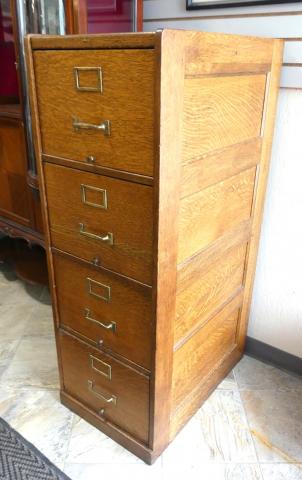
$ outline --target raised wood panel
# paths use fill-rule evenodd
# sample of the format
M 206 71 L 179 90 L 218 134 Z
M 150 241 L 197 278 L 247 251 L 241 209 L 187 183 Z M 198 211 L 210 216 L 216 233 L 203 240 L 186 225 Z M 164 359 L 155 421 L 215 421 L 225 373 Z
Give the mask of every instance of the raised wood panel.
M 227 252 L 221 250 L 219 258 L 205 271 L 199 271 L 195 269 L 194 276 L 188 272 L 189 269 L 194 271 L 194 266 L 186 265 L 184 269 L 178 272 L 177 287 L 176 314 L 174 336 L 174 340 L 175 344 L 182 343 L 184 337 L 190 336 L 193 330 L 204 323 L 207 319 L 219 310 L 225 302 L 229 300 L 235 293 L 242 289 L 244 268 L 246 253 L 246 243 L 235 248 Z M 195 263 L 193 258 L 191 263 Z M 190 282 L 186 281 L 190 277 Z
M 179 225 L 178 263 L 182 262 L 186 259 L 216 240 L 230 229 L 234 228 L 240 223 L 250 218 L 251 212 L 255 178 L 255 168 L 252 168 L 215 185 L 209 187 L 195 194 L 181 200 L 180 208 Z
M 217 73 L 238 72 L 269 71 L 272 55 L 272 45 L 269 39 L 261 38 L 255 38 L 252 44 L 249 37 L 222 34 L 218 35 L 214 33 L 202 33 L 190 32 L 187 37 L 188 47 L 186 51 L 186 75 L 206 74 Z M 192 49 L 192 43 L 196 45 Z
M 123 277 L 98 268 L 87 265 L 83 262 L 74 261 L 65 256 L 56 254 L 54 258 L 56 285 L 59 304 L 59 321 L 61 326 L 68 327 L 87 338 L 102 348 L 123 356 L 147 369 L 151 368 L 152 341 L 151 337 L 152 329 L 152 289 Z M 104 285 L 110 288 L 110 302 L 89 293 L 89 280 Z M 109 324 L 114 328 L 108 329 Z M 89 312 L 87 319 L 87 308 Z
M 23 129 L 22 125 L 20 121 L 5 118 L 0 120 L 0 213 L 4 216 L 10 219 L 27 226 L 30 226 L 30 210 L 28 188 L 26 180 L 27 174 L 27 165 L 25 153 L 25 143 Z
M 262 142 L 261 137 L 248 141 L 226 147 L 212 153 L 203 155 L 199 158 L 188 162 L 182 165 L 182 173 L 181 196 L 182 198 L 204 189 L 209 186 L 222 181 L 243 171 L 259 163 L 260 159 Z
M 38 51 L 34 53 L 35 73 L 38 79 L 37 84 L 38 102 L 42 135 L 42 150 L 44 154 L 85 162 L 88 156 L 94 156 L 96 165 L 153 176 L 154 112 L 154 51 L 150 50 L 78 51 Z M 79 91 L 75 88 L 74 67 L 101 67 L 103 78 L 103 92 Z M 106 120 L 111 122 L 111 136 L 105 135 L 103 131 L 82 129 L 78 130 L 73 129 L 74 118 L 79 122 L 97 125 Z M 80 85 L 89 88 L 97 86 L 97 78 L 95 72 L 79 72 Z
M 245 75 L 243 76 L 235 76 L 207 78 L 190 78 L 185 80 L 184 117 L 183 124 L 183 161 L 186 162 L 191 159 L 198 158 L 203 154 L 251 139 L 260 136 L 264 95 L 266 80 L 266 75 Z
M 100 352 L 72 336 L 60 330 L 59 335 L 59 343 L 63 364 L 63 373 L 64 391 L 81 400 L 84 404 L 103 418 L 115 424 L 147 444 L 149 427 L 149 378 L 128 367 L 110 356 Z M 105 402 L 113 396 L 117 400 L 114 402 Z
M 153 191 L 151 187 L 68 168 L 52 164 L 45 164 L 45 173 L 52 243 L 59 249 L 89 261 L 97 258 L 100 265 L 151 285 L 152 281 L 153 200 Z M 95 192 L 90 187 L 107 191 L 107 209 L 95 207 L 83 202 L 81 185 L 85 185 L 86 198 L 87 202 L 94 203 L 101 205 L 103 201 L 103 196 L 99 190 Z M 104 236 L 111 232 L 113 236 L 113 246 L 97 238 L 89 237 L 89 234 Z M 80 234 L 80 224 L 82 224 L 86 235 Z
M 173 375 L 173 409 L 175 409 L 184 399 L 200 382 L 202 378 L 207 377 L 213 367 L 220 359 L 233 350 L 236 343 L 236 335 L 239 313 L 238 307 L 234 310 L 234 302 L 230 303 L 221 311 L 216 316 L 211 319 L 200 329 L 180 348 L 174 352 Z
M 207 377 L 203 377 L 200 382 L 192 392 L 183 401 L 172 414 L 170 421 L 171 428 L 170 429 L 170 441 L 172 441 L 178 432 L 195 413 L 214 390 L 216 387 L 238 362 L 242 356 L 242 352 L 235 346 L 234 349 L 227 353 L 226 355 L 219 359 Z

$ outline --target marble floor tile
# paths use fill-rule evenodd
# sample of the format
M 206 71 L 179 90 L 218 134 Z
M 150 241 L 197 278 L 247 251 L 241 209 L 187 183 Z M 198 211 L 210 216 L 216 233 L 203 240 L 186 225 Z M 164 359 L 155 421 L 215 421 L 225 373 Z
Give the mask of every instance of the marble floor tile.
M 3 265 L 0 269 L 0 305 L 9 305 L 24 304 L 24 303 L 33 305 L 39 303 L 44 287 L 40 285 L 33 285 L 27 284 L 16 278 L 14 274 L 10 271 L 3 271 Z
M 17 347 L 19 343 L 19 339 L 16 340 L 12 339 L 6 339 L 0 338 L 0 377 L 7 368 L 9 365 L 13 357 Z
M 108 480 L 119 480 L 123 479 L 128 480 L 162 480 L 163 476 L 161 465 L 157 463 L 151 466 L 143 464 L 141 465 L 129 465 L 125 466 L 120 464 L 108 465 L 100 463 L 88 464 L 70 464 L 66 463 L 64 470 L 67 475 L 73 480 L 97 480 L 101 479 Z
M 1 378 L 1 383 L 7 386 L 17 387 L 58 388 L 59 384 L 57 358 L 54 338 L 53 337 L 23 337 L 20 342 L 17 348 L 14 356 L 9 366 L 3 374 Z
M 234 369 L 236 380 L 240 389 L 257 389 L 255 390 L 266 389 L 282 390 L 293 389 L 299 389 L 302 393 L 302 379 L 298 377 L 252 358 L 248 356 L 244 356 Z
M 71 429 L 73 416 L 72 412 L 59 403 L 59 392 L 50 390 L 18 390 L 2 387 L 0 391 L 0 416 L 3 418 L 14 428 L 29 441 L 35 445 L 38 449 L 60 468 L 62 468 L 67 452 Z
M 260 468 L 263 476 L 263 480 L 302 480 L 302 464 L 291 465 L 285 464 L 261 464 Z
M 168 464 L 200 465 L 210 462 L 256 462 L 257 460 L 252 438 L 247 423 L 245 415 L 240 398 L 239 392 L 230 390 L 216 390 L 196 414 L 178 435 L 169 447 L 163 454 L 163 462 L 164 466 Z
M 32 314 L 34 306 L 28 304 L 22 305 L 16 304 L 14 305 L 0 305 L 0 338 L 4 338 L 17 339 L 23 335 L 28 322 Z
M 73 463 L 85 464 L 90 463 L 103 463 L 134 464 L 138 463 L 143 465 L 143 462 L 114 441 L 79 417 L 75 415 L 71 433 L 70 441 L 66 463 Z
M 237 389 L 238 387 L 233 371 L 231 371 L 221 382 L 217 387 L 219 389 L 230 390 Z
M 216 463 L 206 464 L 206 463 L 201 466 L 192 465 L 188 467 L 183 466 L 181 467 L 175 465 L 166 467 L 163 468 L 163 480 L 179 479 L 196 480 L 263 480 L 259 465 L 255 464 L 222 464 Z
M 41 337 L 45 336 L 54 337 L 54 328 L 52 308 L 50 305 L 40 304 L 32 308 L 32 312 L 24 330 L 23 334 L 27 336 L 41 336 Z
M 40 302 L 46 305 L 50 305 L 52 304 L 50 292 L 48 287 L 44 287 L 40 298 Z
M 241 394 L 247 416 L 260 462 L 287 462 L 302 463 L 302 398 L 301 391 L 292 390 L 284 391 L 264 390 L 253 391 L 243 390 Z

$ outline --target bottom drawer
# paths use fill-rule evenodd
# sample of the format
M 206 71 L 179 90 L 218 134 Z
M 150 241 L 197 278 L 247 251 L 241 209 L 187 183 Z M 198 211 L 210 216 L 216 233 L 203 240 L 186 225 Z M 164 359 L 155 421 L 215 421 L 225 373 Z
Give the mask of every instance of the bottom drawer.
M 59 336 L 62 365 L 64 390 L 104 418 L 118 426 L 143 442 L 148 444 L 149 420 L 149 378 L 107 355 L 102 353 L 70 335 L 61 331 Z

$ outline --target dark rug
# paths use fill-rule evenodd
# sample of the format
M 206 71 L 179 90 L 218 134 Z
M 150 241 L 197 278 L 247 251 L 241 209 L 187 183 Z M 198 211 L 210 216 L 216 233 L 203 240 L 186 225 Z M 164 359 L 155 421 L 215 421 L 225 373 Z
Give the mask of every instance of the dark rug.
M 37 449 L 17 432 L 8 425 L 4 420 L 0 418 L 0 480 L 71 480 L 54 465 Z

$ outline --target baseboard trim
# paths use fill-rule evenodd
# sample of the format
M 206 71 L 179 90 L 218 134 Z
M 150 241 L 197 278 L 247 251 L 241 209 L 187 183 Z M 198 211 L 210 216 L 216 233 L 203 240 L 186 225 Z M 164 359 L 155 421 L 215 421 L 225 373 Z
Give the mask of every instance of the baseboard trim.
M 250 356 L 267 363 L 300 376 L 302 376 L 302 359 L 296 356 L 281 350 L 272 346 L 250 337 L 247 337 L 246 342 L 245 349 L 245 353 Z

